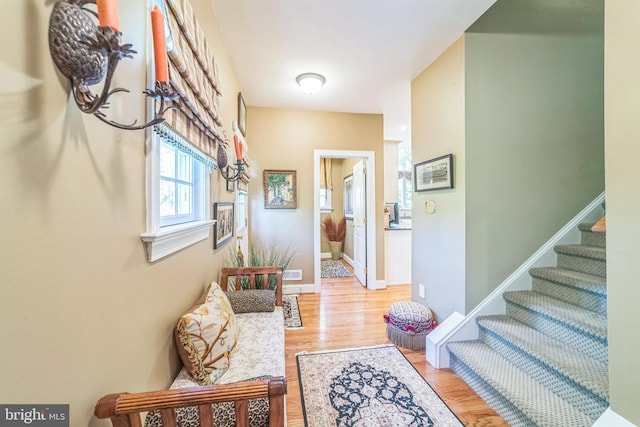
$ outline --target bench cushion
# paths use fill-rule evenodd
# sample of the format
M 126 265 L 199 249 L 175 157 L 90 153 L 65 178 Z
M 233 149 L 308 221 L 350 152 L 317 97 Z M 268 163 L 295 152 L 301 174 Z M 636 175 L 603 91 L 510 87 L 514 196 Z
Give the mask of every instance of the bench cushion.
M 284 320 L 282 307 L 278 305 L 273 312 L 245 313 L 236 315 L 239 332 L 237 344 L 229 356 L 229 366 L 226 372 L 213 383 L 224 384 L 265 376 L 285 376 L 284 327 Z M 184 367 L 171 385 L 170 389 L 198 386 L 197 382 L 190 376 Z

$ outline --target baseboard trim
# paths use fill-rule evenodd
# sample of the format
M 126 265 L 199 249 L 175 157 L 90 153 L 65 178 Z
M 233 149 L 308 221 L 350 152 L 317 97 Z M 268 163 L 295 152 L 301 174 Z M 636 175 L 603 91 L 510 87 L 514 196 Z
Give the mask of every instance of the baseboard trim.
M 610 406 L 595 422 L 592 427 L 635 427 L 635 425 L 620 415 L 611 410 Z
M 354 260 L 350 257 L 347 255 L 343 253 L 342 256 L 346 263 L 347 262 L 353 269 L 354 264 Z
M 283 294 L 290 294 L 311 293 L 315 293 L 315 284 L 283 284 Z

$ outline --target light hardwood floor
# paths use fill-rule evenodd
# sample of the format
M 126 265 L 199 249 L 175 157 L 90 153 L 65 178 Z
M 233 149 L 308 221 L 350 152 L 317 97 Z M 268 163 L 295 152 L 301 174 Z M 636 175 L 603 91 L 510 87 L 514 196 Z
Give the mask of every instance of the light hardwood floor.
M 383 317 L 393 302 L 411 299 L 410 285 L 391 286 L 384 290 L 370 291 L 365 288 L 354 278 L 343 278 L 339 279 L 323 279 L 321 294 L 300 294 L 299 300 L 303 329 L 285 331 L 287 392 L 286 403 L 288 427 L 304 426 L 295 354 L 304 351 L 314 351 L 385 344 L 390 342 L 386 336 Z M 509 425 L 454 373 L 449 369 L 437 370 L 426 362 L 425 352 L 401 349 L 407 358 L 466 426 L 507 426 Z

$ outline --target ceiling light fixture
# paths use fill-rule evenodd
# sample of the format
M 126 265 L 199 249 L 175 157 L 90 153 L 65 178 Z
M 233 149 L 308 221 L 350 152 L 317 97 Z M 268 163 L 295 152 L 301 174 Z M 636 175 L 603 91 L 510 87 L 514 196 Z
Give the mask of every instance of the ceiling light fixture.
M 315 73 L 304 73 L 296 76 L 296 81 L 303 91 L 309 94 L 314 94 L 318 92 L 322 87 L 326 81 L 325 77 L 319 74 Z

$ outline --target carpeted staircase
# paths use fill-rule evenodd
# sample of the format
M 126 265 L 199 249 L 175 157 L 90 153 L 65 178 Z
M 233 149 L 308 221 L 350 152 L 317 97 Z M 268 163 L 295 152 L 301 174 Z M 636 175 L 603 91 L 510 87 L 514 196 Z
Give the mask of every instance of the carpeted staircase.
M 512 426 L 537 426 L 570 427 L 591 426 L 607 408 L 609 399 L 606 288 L 606 266 L 605 233 L 591 233 L 591 224 L 580 224 L 581 245 L 556 245 L 557 267 L 531 268 L 532 290 L 504 292 L 503 297 L 506 302 L 506 314 L 478 317 L 479 339 L 475 341 L 460 341 L 447 344 L 452 369 L 462 378 Z

